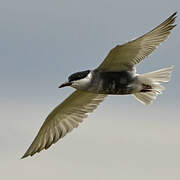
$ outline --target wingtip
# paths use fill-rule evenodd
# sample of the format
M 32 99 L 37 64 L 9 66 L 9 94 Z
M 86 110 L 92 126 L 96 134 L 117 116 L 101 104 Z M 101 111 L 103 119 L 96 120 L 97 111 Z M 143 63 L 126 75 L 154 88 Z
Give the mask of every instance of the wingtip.
M 26 156 L 23 155 L 20 159 L 24 159 Z
M 167 19 L 162 23 L 158 26 L 162 26 L 162 24 L 165 28 L 165 26 L 169 28 L 168 30 L 170 31 L 170 30 L 174 29 L 177 25 L 178 24 L 174 24 L 177 17 L 177 13 L 179 13 L 177 11 L 175 12 Z
M 176 19 L 178 15 L 177 16 L 178 12 L 177 11 L 173 13 L 170 17 L 170 18 L 175 20 Z M 176 24 L 175 25 L 176 27 Z
M 178 11 L 176 11 L 171 15 L 173 16 L 177 15 Z
M 25 153 L 21 158 L 22 159 L 23 159 L 29 156 L 30 155 Z
M 171 21 L 173 24 L 176 18 L 177 18 L 177 14 L 178 12 L 177 11 L 173 13 L 167 20 L 171 20 Z
M 178 13 L 178 11 L 176 11 L 169 17 L 172 18 L 176 18 Z
M 28 158 L 26 157 L 31 156 L 32 157 L 35 153 L 32 154 L 26 153 L 21 157 L 21 159 Z
M 20 158 L 23 159 L 29 156 L 32 156 L 36 153 L 38 152 L 32 153 L 34 152 L 29 152 L 29 150 L 27 150 L 23 156 Z

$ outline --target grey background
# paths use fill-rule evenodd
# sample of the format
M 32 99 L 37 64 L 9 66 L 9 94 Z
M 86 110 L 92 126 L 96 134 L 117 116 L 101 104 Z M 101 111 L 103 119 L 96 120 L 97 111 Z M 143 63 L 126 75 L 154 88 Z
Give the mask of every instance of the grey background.
M 175 64 L 172 80 L 166 85 L 166 91 L 150 106 L 145 106 L 130 96 L 111 96 L 75 130 L 49 149 L 31 158 L 19 160 L 32 141 L 41 125 L 48 114 L 54 107 L 65 99 L 74 90 L 70 88 L 58 89 L 59 85 L 66 80 L 68 75 L 74 72 L 93 68 L 100 64 L 107 54 L 109 50 L 117 44 L 121 44 L 143 34 L 159 24 L 174 12 L 180 10 L 180 0 L 169 1 L 159 0 L 138 0 L 134 1 L 130 0 L 123 1 L 117 0 L 93 0 L 89 1 L 83 0 L 70 1 L 66 0 L 0 0 L 0 115 L 1 119 L 0 136 L 0 177 L 7 180 L 58 179 L 72 179 L 85 180 L 100 179 L 107 180 L 111 179 L 136 180 L 180 180 L 180 114 L 179 110 L 180 90 L 179 80 L 180 74 L 179 67 L 180 63 L 179 56 L 180 41 L 179 36 L 179 25 L 174 29 L 168 40 L 164 43 L 149 57 L 137 67 L 139 73 L 151 71 Z M 175 23 L 180 24 L 180 20 L 178 17 Z

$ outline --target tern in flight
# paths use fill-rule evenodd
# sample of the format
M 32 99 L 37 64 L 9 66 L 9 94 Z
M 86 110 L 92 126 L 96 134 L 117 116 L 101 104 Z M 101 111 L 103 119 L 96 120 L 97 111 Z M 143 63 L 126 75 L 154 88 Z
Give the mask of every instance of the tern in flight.
M 121 45 L 118 45 L 111 50 L 103 62 L 95 69 L 74 73 L 68 77 L 68 81 L 62 84 L 59 88 L 70 86 L 76 89 L 72 94 L 59 105 L 49 114 L 31 145 L 25 153 L 22 158 L 33 155 L 38 152 L 44 149 L 48 149 L 52 144 L 56 143 L 59 139 L 63 137 L 74 128 L 78 126 L 88 114 L 94 110 L 104 99 L 108 95 L 132 95 L 141 102 L 147 105 L 151 103 L 165 88 L 160 83 L 168 82 L 173 68 L 172 66 L 152 72 L 143 74 L 136 74 L 136 70 L 135 66 L 154 51 L 160 43 L 167 39 L 170 32 L 176 25 L 174 25 L 177 12 L 176 12 L 154 29 L 140 37 L 136 39 Z

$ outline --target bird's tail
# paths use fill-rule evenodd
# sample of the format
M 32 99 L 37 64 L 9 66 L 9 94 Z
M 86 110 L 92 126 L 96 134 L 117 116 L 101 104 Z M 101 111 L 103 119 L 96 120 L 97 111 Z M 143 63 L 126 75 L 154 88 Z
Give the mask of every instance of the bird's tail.
M 138 93 L 133 94 L 137 100 L 138 100 L 143 103 L 147 105 L 152 103 L 152 101 L 156 99 L 157 95 L 161 94 L 164 89 L 165 91 L 165 88 L 160 83 L 167 82 L 170 80 L 171 73 L 173 68 L 173 66 L 169 66 L 171 67 L 161 69 L 156 71 L 139 75 L 138 76 L 139 81 L 142 83 L 142 90 Z

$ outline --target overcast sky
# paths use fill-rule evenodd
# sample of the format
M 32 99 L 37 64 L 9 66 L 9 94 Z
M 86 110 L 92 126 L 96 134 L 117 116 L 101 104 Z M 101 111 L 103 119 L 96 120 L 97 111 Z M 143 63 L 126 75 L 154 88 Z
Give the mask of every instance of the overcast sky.
M 79 71 L 94 68 L 102 62 L 109 50 L 116 45 L 126 42 L 147 32 L 163 21 L 175 11 L 180 11 L 180 0 L 169 1 L 159 0 L 137 0 L 133 1 L 107 0 L 70 0 L 0 0 L 0 100 L 1 127 L 0 136 L 0 178 L 8 180 L 57 179 L 100 180 L 118 179 L 129 180 L 180 180 L 180 113 L 179 109 L 180 105 L 180 80 L 180 61 L 179 57 L 180 37 L 179 25 L 173 30 L 168 40 L 164 43 L 149 57 L 137 67 L 138 74 L 159 69 L 171 65 L 175 66 L 172 76 L 172 80 L 166 85 L 166 91 L 150 106 L 145 106 L 130 96 L 109 96 L 95 112 L 91 115 L 76 129 L 46 151 L 26 159 L 19 160 L 32 141 L 44 120 L 51 110 L 68 96 L 74 90 L 70 88 L 58 89 L 59 85 L 66 80 L 70 74 Z M 179 16 L 175 23 L 180 24 Z

